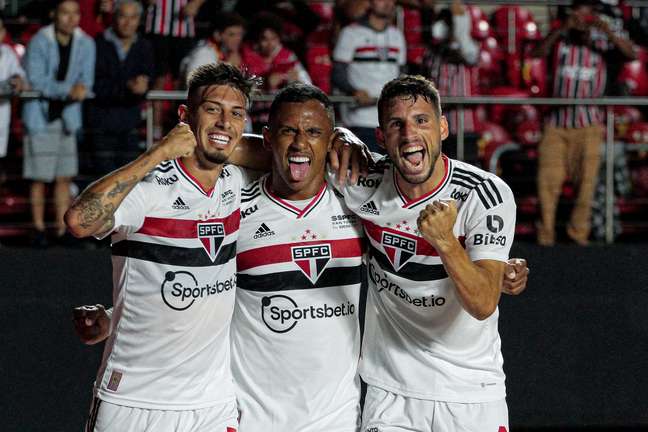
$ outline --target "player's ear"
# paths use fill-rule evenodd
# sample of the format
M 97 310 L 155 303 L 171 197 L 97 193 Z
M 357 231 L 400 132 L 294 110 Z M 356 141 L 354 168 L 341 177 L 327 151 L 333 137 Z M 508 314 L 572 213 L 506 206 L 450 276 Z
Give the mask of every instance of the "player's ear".
M 264 126 L 262 129 L 263 142 L 263 146 L 266 150 L 271 151 L 271 134 L 268 126 Z
M 440 121 L 440 126 L 441 140 L 445 140 L 448 137 L 449 133 L 449 128 L 446 117 L 442 115 L 441 114 Z
M 375 132 L 377 143 L 381 148 L 385 149 L 384 134 L 384 133 L 380 127 L 376 127 Z
M 180 104 L 178 108 L 178 116 L 180 121 L 182 122 L 189 123 L 188 119 L 189 115 L 189 109 L 187 105 L 183 104 Z

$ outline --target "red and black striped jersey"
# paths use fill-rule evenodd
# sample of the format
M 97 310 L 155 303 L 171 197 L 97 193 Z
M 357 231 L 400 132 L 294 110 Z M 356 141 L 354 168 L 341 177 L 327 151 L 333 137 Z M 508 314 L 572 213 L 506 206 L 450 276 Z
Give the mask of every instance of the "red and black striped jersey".
M 194 18 L 190 16 L 186 16 L 183 11 L 184 7 L 188 4 L 190 0 L 157 0 L 152 4 L 148 6 L 145 25 L 145 33 L 152 34 L 179 37 L 195 37 L 195 29 Z
M 231 332 L 232 344 L 232 369 L 237 388 L 241 430 L 277 432 L 289 430 L 309 431 L 334 430 L 356 431 L 359 414 L 359 381 L 357 370 L 360 346 L 359 318 L 359 298 L 363 267 L 362 260 L 363 249 L 359 219 L 347 209 L 331 187 L 325 184 L 313 198 L 301 202 L 287 201 L 275 195 L 270 189 L 269 176 L 265 176 L 243 190 L 241 211 L 242 223 L 237 246 L 238 286 Z
M 607 77 L 607 67 L 602 53 L 587 46 L 571 44 L 565 41 L 559 41 L 556 45 L 553 55 L 553 96 L 557 97 L 583 99 L 588 98 L 596 98 L 604 96 Z M 578 128 L 602 124 L 603 116 L 600 109 L 596 106 L 577 105 L 555 108 L 550 114 L 549 122 L 552 126 L 564 128 Z
M 384 158 L 367 177 L 361 177 L 355 185 L 345 185 L 340 188 L 347 206 L 361 218 L 368 242 L 368 294 L 360 371 L 362 378 L 367 383 L 407 397 L 462 403 L 478 403 L 499 400 L 505 397 L 505 379 L 497 325 L 498 311 L 483 321 L 476 320 L 463 307 L 438 253 L 422 236 L 418 229 L 417 220 L 421 211 L 435 200 L 456 200 L 458 211 L 453 231 L 472 261 L 487 260 L 506 261 L 513 239 L 516 213 L 514 197 L 509 187 L 498 177 L 474 166 L 442 156 L 446 173 L 437 186 L 424 195 L 415 199 L 405 196 L 398 186 L 395 169 L 388 158 Z
M 234 307 L 236 282 L 236 241 L 239 233 L 241 188 L 244 181 L 242 172 L 235 166 L 225 166 L 214 188 L 205 191 L 179 160 L 163 162 L 145 177 L 128 195 L 115 213 L 115 230 L 112 236 L 113 284 L 113 331 L 106 344 L 102 363 L 96 381 L 96 391 L 99 398 L 115 404 L 148 409 L 185 410 L 204 408 L 235 399 L 235 395 L 230 366 L 229 328 Z

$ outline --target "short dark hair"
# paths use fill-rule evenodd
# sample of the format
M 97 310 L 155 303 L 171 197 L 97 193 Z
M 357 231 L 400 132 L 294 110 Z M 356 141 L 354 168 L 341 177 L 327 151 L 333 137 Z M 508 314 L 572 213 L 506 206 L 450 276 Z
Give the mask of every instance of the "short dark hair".
M 431 81 L 420 75 L 403 75 L 400 77 L 389 81 L 383 88 L 377 103 L 378 107 L 379 125 L 382 125 L 382 116 L 386 104 L 395 97 L 408 98 L 412 98 L 414 103 L 420 97 L 433 106 L 438 119 L 441 117 L 441 112 L 440 97 L 438 91 Z
M 228 63 L 210 63 L 198 67 L 191 72 L 187 80 L 188 94 L 187 101 L 189 108 L 194 108 L 192 101 L 195 100 L 196 94 L 201 87 L 215 85 L 227 85 L 240 91 L 244 96 L 246 100 L 246 107 L 250 105 L 252 95 L 261 83 L 261 79 L 253 75 L 247 73 Z
M 272 13 L 266 12 L 261 12 L 255 16 L 249 27 L 251 30 L 250 39 L 257 42 L 265 30 L 271 30 L 281 37 L 283 30 L 283 21 L 281 17 Z
M 595 8 L 601 5 L 599 0 L 573 0 L 571 6 L 572 10 L 582 6 L 589 6 Z
M 219 14 L 213 22 L 212 31 L 223 32 L 226 28 L 238 26 L 245 28 L 247 23 L 243 17 L 236 13 L 230 13 L 224 12 Z
M 268 123 L 270 126 L 280 107 L 284 103 L 303 103 L 312 100 L 320 102 L 324 107 L 330 119 L 333 127 L 335 123 L 334 105 L 329 98 L 322 90 L 315 86 L 297 82 L 293 82 L 281 89 L 275 96 L 270 107 Z
M 69 1 L 74 2 L 80 5 L 80 0 L 53 0 L 49 3 L 51 4 L 51 9 L 52 11 L 56 11 L 61 4 L 66 2 Z

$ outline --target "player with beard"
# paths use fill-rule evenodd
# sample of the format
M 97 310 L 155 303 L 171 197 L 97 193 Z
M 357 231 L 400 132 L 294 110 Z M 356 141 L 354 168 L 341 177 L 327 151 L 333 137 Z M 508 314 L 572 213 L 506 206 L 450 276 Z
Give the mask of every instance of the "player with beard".
M 238 242 L 238 292 L 232 330 L 233 369 L 240 391 L 238 395 L 242 430 L 355 430 L 358 410 L 358 385 L 355 373 L 358 355 L 358 305 L 360 251 L 356 221 L 325 184 L 323 177 L 325 155 L 329 145 L 333 122 L 330 101 L 314 87 L 295 84 L 281 92 L 275 100 L 269 127 L 265 132 L 267 147 L 273 148 L 272 173 L 244 190 L 241 209 L 243 222 Z M 95 314 L 77 324 L 77 329 L 86 343 L 97 343 L 109 333 L 107 316 Z M 512 293 L 519 293 L 526 283 L 526 273 L 520 271 L 514 285 L 507 287 Z
M 236 266 L 235 256 L 240 217 L 239 209 L 243 174 L 237 167 L 224 164 L 242 137 L 250 95 L 256 81 L 229 64 L 211 65 L 199 67 L 190 78 L 187 104 L 179 107 L 180 123 L 161 141 L 132 162 L 92 184 L 80 195 L 66 214 L 67 227 L 77 237 L 112 235 L 114 302 L 113 331 L 105 346 L 103 358 L 95 384 L 95 397 L 86 431 L 233 431 L 238 426 L 235 393 L 230 367 L 229 328 L 235 300 Z
M 424 77 L 404 76 L 385 84 L 378 103 L 379 119 L 377 138 L 388 154 L 370 174 L 353 186 L 340 186 L 346 205 L 361 218 L 368 241 L 369 286 L 360 373 L 369 386 L 363 412 L 363 431 L 501 431 L 509 428 L 498 324 L 498 304 L 505 267 L 515 228 L 515 202 L 510 188 L 496 176 L 465 163 L 447 157 L 441 153 L 441 142 L 448 136 L 448 124 L 442 115 L 438 92 Z

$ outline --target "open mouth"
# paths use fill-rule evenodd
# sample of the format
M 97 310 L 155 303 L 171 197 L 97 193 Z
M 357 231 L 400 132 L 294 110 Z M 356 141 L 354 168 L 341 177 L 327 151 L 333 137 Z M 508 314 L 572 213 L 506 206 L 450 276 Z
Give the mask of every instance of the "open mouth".
M 231 139 L 232 138 L 227 135 L 219 133 L 209 133 L 208 135 L 208 139 L 210 143 L 221 149 L 225 148 L 230 143 Z
M 422 166 L 425 151 L 423 146 L 419 145 L 411 145 L 404 148 L 401 152 L 401 157 L 406 161 L 410 168 L 418 168 Z
M 303 181 L 307 176 L 310 169 L 311 160 L 310 157 L 301 155 L 293 155 L 288 157 L 288 160 L 291 176 L 294 181 Z

